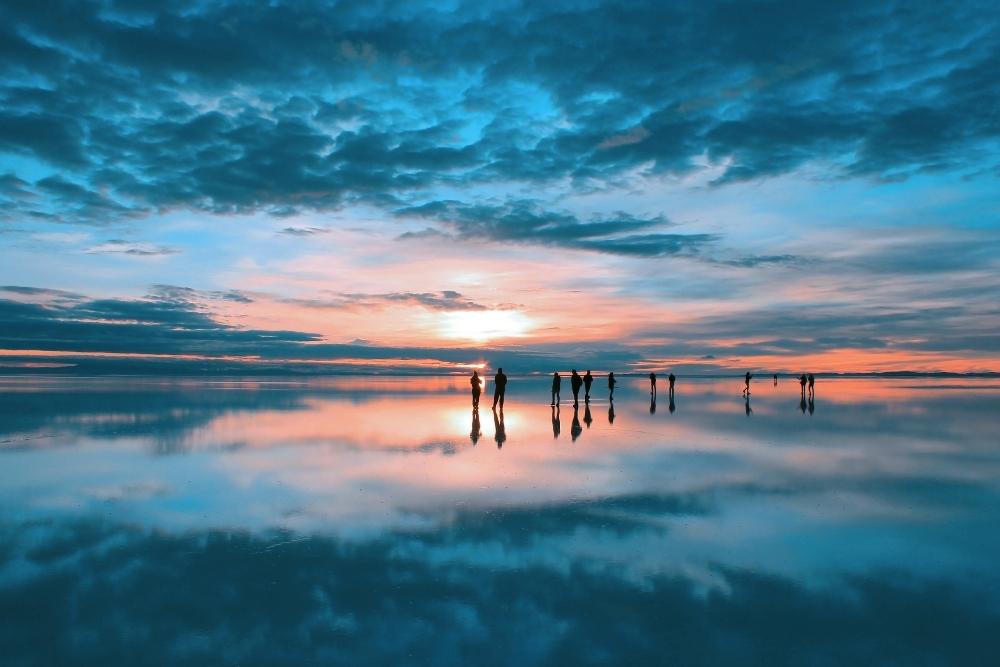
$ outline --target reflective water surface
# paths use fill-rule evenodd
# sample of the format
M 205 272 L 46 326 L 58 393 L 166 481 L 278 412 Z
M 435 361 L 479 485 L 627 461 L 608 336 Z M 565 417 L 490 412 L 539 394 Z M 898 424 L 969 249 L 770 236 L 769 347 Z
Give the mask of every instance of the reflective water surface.
M 612 405 L 599 377 L 591 404 L 549 406 L 548 378 L 511 378 L 503 418 L 491 412 L 488 387 L 478 414 L 471 411 L 467 378 L 264 380 L 0 377 L 0 652 L 6 664 L 645 664 L 997 664 L 1000 646 L 1000 381 L 965 379 L 819 379 L 814 402 L 804 399 L 793 379 L 755 381 L 749 401 L 741 396 L 742 380 L 679 380 L 675 397 L 662 388 L 652 404 L 646 378 L 621 378 Z

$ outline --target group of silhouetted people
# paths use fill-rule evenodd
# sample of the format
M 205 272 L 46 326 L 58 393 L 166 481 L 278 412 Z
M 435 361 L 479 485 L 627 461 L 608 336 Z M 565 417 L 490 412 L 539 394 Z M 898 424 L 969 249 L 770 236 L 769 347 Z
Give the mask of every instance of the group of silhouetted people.
M 574 368 L 569 379 L 573 397 L 574 414 L 570 433 L 574 441 L 583 432 L 579 416 L 579 394 L 582 387 L 584 391 L 584 414 L 583 421 L 589 429 L 592 419 L 590 407 L 591 393 L 594 377 L 589 369 L 582 377 Z M 506 439 L 503 410 L 508 378 L 499 367 L 494 377 L 493 410 L 496 444 L 501 447 Z M 470 379 L 473 408 L 471 439 L 474 445 L 481 436 L 481 430 L 478 409 L 483 386 L 483 380 L 475 370 Z M 552 425 L 554 437 L 558 437 L 561 429 L 559 418 L 562 377 L 558 372 L 553 372 L 551 387 Z M 799 379 L 802 395 L 800 406 L 803 412 L 814 413 L 815 378 L 812 373 L 803 373 Z M 615 418 L 614 393 L 617 383 L 614 373 L 609 371 L 607 378 L 609 397 L 608 422 L 613 424 Z M 742 394 L 745 400 L 745 410 L 748 417 L 752 414 L 750 402 L 750 385 L 754 375 L 748 371 L 744 375 L 744 386 Z M 672 372 L 667 377 L 669 397 L 669 412 L 675 412 L 675 392 L 676 376 Z M 650 371 L 650 413 L 656 413 L 657 375 Z M 778 385 L 778 374 L 773 374 L 774 387 Z

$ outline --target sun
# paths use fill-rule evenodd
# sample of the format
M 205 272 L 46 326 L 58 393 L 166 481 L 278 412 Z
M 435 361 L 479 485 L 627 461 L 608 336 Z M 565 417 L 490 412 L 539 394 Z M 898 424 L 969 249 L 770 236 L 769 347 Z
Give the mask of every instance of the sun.
M 526 335 L 531 325 L 530 319 L 522 313 L 511 310 L 484 310 L 480 311 L 464 311 L 442 313 L 441 332 L 444 337 L 455 339 L 461 339 L 480 342 L 501 338 L 520 337 Z

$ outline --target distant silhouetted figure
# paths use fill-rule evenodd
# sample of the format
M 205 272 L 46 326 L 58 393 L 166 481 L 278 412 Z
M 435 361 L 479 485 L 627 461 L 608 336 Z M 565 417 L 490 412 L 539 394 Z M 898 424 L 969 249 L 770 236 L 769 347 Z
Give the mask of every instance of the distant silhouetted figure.
M 802 395 L 805 396 L 806 390 L 807 380 L 807 376 L 804 374 L 802 374 L 799 379 L 801 390 Z
M 750 391 L 750 382 L 753 376 L 748 370 L 745 375 L 745 387 L 743 391 L 744 395 L 749 395 Z
M 493 410 L 493 415 L 495 431 L 495 439 L 498 449 L 502 448 L 503 444 L 506 439 L 503 410 L 502 409 L 498 412 Z
M 590 398 L 590 392 L 592 384 L 594 379 L 592 375 L 590 370 L 587 371 L 583 378 L 583 381 L 585 389 L 585 402 L 589 402 Z
M 502 412 L 505 395 L 505 390 L 507 382 L 507 376 L 503 373 L 502 368 L 499 367 L 494 379 L 495 385 L 494 392 L 493 409 L 497 408 L 498 402 Z
M 571 427 L 571 439 L 575 442 L 582 432 L 582 428 L 580 423 L 578 411 L 578 404 L 574 404 L 574 412 Z
M 811 397 L 815 397 L 815 379 L 813 374 L 809 372 L 808 377 L 808 392 Z
M 668 377 L 668 391 L 671 396 L 674 392 L 674 390 L 676 379 L 675 375 L 671 372 Z
M 578 397 L 579 391 L 583 383 L 583 381 L 581 377 L 578 373 L 576 369 L 573 368 L 571 378 L 571 386 L 572 392 L 574 396 L 574 405 L 578 405 Z
M 779 375 L 775 374 L 773 376 L 773 386 L 777 386 L 778 384 L 778 376 Z
M 585 402 L 584 422 L 589 430 L 589 428 L 593 421 L 589 404 Z
M 613 399 L 609 401 L 608 420 L 609 424 L 614 424 L 615 415 L 614 404 Z
M 478 407 L 473 409 L 472 416 L 472 425 L 470 435 L 470 439 L 475 446 L 482 434 Z
M 615 387 L 617 383 L 613 372 L 609 372 L 607 381 L 608 381 L 609 396 L 609 400 L 613 400 L 613 396 Z
M 650 414 L 654 414 L 656 410 L 656 396 L 655 392 L 651 394 L 649 410 Z
M 560 397 L 561 383 L 561 377 L 557 371 L 553 375 L 551 390 L 552 396 L 551 405 L 558 405 L 561 399 Z
M 655 396 L 656 392 L 656 376 L 654 372 L 650 372 L 649 377 L 651 388 L 650 393 Z
M 750 402 L 750 394 L 748 390 L 745 395 L 745 413 L 748 418 L 752 413 Z
M 551 408 L 552 412 L 551 418 L 552 424 L 553 437 L 558 438 L 561 431 L 561 427 L 560 414 L 558 405 L 556 405 Z
M 473 408 L 478 409 L 482 387 L 480 375 L 475 370 L 470 380 L 471 387 Z
M 670 392 L 668 396 L 668 409 L 671 414 L 675 413 L 676 405 L 675 407 L 674 393 Z

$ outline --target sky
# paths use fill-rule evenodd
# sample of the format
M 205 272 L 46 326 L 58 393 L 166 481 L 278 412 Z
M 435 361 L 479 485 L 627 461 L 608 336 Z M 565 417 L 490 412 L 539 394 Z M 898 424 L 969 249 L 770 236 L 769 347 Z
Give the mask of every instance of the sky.
M 1 369 L 187 372 L 466 372 L 472 367 L 544 372 L 576 366 L 620 372 L 785 372 L 1000 371 L 1000 11 L 993 2 L 795 2 L 418 2 L 34 1 L 0 5 L 0 365 Z

